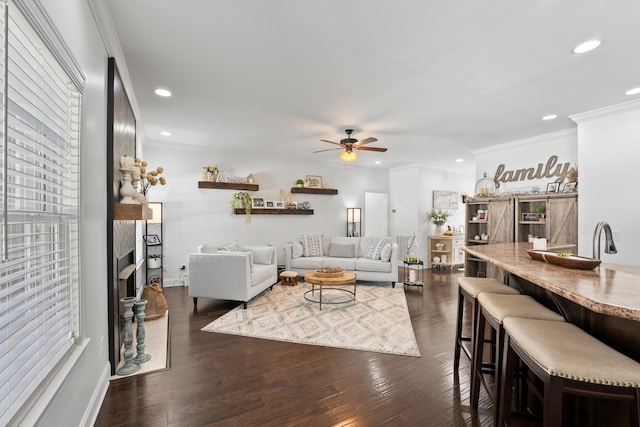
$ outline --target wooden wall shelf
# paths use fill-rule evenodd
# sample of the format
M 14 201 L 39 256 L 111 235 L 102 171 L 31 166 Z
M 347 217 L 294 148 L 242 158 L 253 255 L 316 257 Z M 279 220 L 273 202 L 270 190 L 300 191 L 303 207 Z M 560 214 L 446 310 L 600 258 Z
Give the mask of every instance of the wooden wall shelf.
M 250 191 L 259 191 L 259 184 L 233 183 L 215 182 L 203 181 L 198 181 L 198 188 L 217 189 L 241 190 Z
M 251 215 L 313 215 L 314 211 L 312 210 L 286 209 L 251 209 Z M 245 215 L 246 213 L 244 208 L 237 208 L 233 210 L 235 214 Z
M 339 190 L 335 189 L 323 188 L 316 188 L 296 187 L 292 187 L 291 189 L 291 193 L 297 193 L 316 194 L 337 195 Z
M 153 211 L 149 208 L 142 205 L 134 204 L 126 204 L 114 203 L 114 220 L 148 220 L 153 218 Z

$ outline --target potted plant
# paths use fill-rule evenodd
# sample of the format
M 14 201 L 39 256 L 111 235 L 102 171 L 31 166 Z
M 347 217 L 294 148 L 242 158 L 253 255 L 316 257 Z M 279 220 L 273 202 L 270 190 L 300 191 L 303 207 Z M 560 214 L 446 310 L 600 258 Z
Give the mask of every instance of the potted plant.
M 246 223 L 249 223 L 251 220 L 252 196 L 246 192 L 237 192 L 232 195 L 231 209 L 231 213 L 234 214 L 236 208 L 244 208 L 246 216 Z
M 539 213 L 539 221 L 543 222 L 545 221 L 546 211 L 546 206 L 540 206 L 535 208 L 535 211 L 538 215 Z
M 449 211 L 444 211 L 440 209 L 436 210 L 437 209 L 432 209 L 428 215 L 428 220 L 435 225 L 435 235 L 441 235 L 442 233 L 441 227 L 445 224 L 450 215 Z
M 147 268 L 152 269 L 160 268 L 162 265 L 162 260 L 161 262 L 162 255 L 158 254 L 149 254 L 147 257 Z
M 305 182 L 301 179 L 297 179 L 296 182 L 296 186 L 299 187 L 303 187 L 304 183 Z

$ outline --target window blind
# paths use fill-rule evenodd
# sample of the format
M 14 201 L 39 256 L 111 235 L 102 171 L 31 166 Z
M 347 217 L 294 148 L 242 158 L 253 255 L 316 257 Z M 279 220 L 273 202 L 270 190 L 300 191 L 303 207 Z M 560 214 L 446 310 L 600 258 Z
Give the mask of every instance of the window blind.
M 20 1 L 7 1 L 3 6 L 0 67 L 3 104 L 0 119 L 2 161 L 0 167 L 1 237 L 0 261 L 0 426 L 16 421 L 35 399 L 70 351 L 79 333 L 79 247 L 78 224 L 79 190 L 80 90 L 60 64 L 59 59 L 41 39 L 43 29 L 32 26 L 33 21 Z

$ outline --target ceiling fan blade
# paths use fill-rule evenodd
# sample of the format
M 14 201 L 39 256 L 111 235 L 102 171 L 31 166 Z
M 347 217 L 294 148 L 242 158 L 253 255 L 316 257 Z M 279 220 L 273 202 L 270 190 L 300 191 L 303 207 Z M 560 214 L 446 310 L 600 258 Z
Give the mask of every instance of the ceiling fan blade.
M 340 150 L 343 148 L 329 148 L 331 149 L 327 149 L 321 150 L 313 151 L 313 153 L 316 153 L 328 151 Z
M 324 142 L 337 145 L 342 147 L 342 144 L 327 140 L 322 140 L 320 141 Z
M 377 138 L 371 137 L 358 141 L 355 145 L 358 146 L 360 146 L 374 142 L 378 141 Z
M 360 147 L 356 146 L 355 148 L 359 150 L 366 151 L 387 152 L 387 148 L 373 147 Z

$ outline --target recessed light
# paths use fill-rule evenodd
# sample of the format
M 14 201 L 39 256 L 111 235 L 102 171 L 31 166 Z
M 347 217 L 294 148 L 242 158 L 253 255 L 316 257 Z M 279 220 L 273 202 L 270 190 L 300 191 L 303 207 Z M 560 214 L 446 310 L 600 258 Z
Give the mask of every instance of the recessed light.
M 572 51 L 572 53 L 577 54 L 579 54 L 586 53 L 595 49 L 601 45 L 601 41 L 599 40 L 589 40 L 575 47 Z
M 379 161 L 375 161 L 374 164 L 380 164 L 383 162 Z
M 170 97 L 172 94 L 169 90 L 161 88 L 157 88 L 154 92 L 159 96 L 166 97 Z
M 464 159 L 462 158 L 457 158 L 455 161 L 459 163 L 464 162 Z
M 633 95 L 640 94 L 640 87 L 635 87 L 637 88 L 633 88 L 625 92 L 625 95 Z
M 549 114 L 542 117 L 542 120 L 549 121 L 547 120 L 552 120 L 558 117 L 557 114 Z
M 160 134 L 164 136 L 171 136 L 171 133 L 167 131 L 161 131 Z

